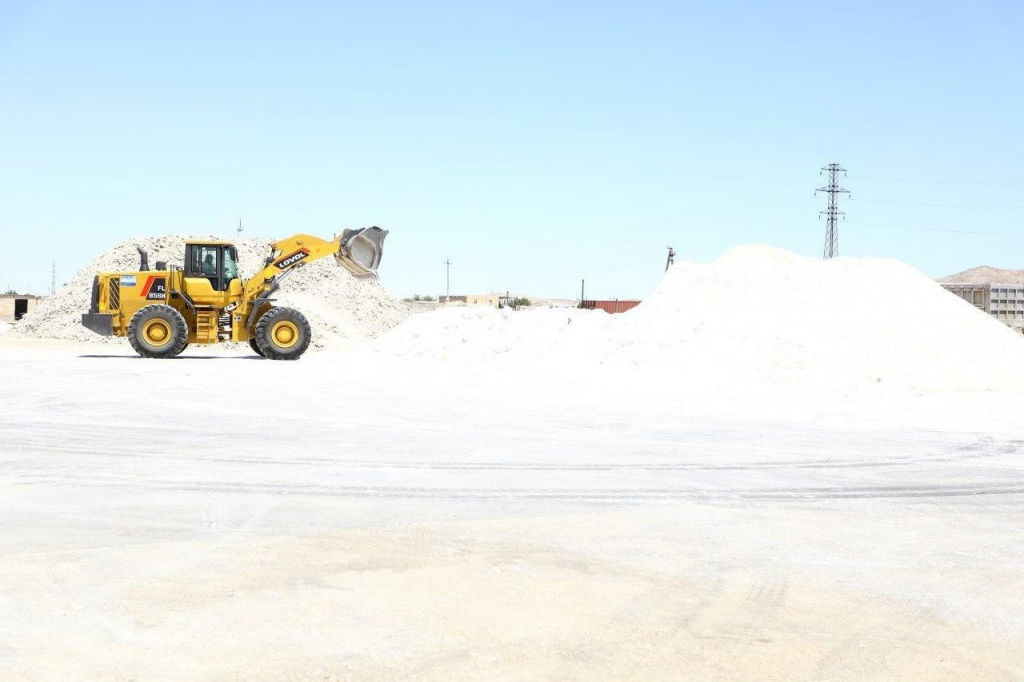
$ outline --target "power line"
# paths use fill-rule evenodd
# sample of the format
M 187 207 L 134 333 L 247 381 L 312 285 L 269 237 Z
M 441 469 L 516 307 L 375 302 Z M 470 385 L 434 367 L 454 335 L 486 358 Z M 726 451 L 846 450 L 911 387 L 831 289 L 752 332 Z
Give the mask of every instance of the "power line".
M 844 212 L 837 210 L 837 200 L 839 194 L 850 194 L 848 190 L 838 186 L 838 175 L 841 171 L 845 175 L 846 169 L 836 163 L 832 163 L 821 169 L 822 174 L 826 169 L 829 173 L 829 185 L 816 189 L 814 193 L 823 192 L 828 193 L 828 207 L 819 214 L 827 216 L 827 227 L 825 243 L 823 253 L 823 259 L 829 259 L 838 256 L 838 235 L 836 223 L 839 215 L 845 216 Z
M 694 217 L 699 214 L 715 209 L 719 209 L 710 214 L 698 217 L 705 218 L 711 217 L 738 207 L 748 206 L 755 201 L 763 197 L 770 195 L 778 197 L 781 190 L 793 188 L 799 185 L 806 185 L 809 181 L 805 179 L 786 183 L 768 188 L 762 191 L 749 195 L 743 200 L 739 201 L 732 199 L 705 206 L 685 212 L 683 215 L 689 218 Z
M 649 254 L 653 244 L 639 243 L 634 238 L 624 242 L 621 237 L 611 242 L 600 242 L 585 244 L 575 248 L 536 252 L 530 256 L 530 275 L 557 271 L 549 268 L 563 268 L 580 265 L 583 261 L 606 260 L 621 263 L 624 255 L 631 262 L 643 263 L 643 260 L 628 258 L 635 255 Z M 746 223 L 742 239 L 750 241 L 762 241 L 800 229 L 816 220 L 792 221 L 797 216 L 806 215 L 805 211 L 796 211 L 763 221 L 758 221 L 756 227 Z M 502 254 L 475 250 L 463 252 L 464 256 L 473 256 L 464 267 L 464 274 L 477 275 L 491 271 L 494 267 L 493 258 L 499 255 L 510 256 L 519 252 L 513 248 Z M 710 232 L 703 235 L 700 241 L 707 248 L 718 248 L 722 245 L 732 246 L 735 239 L 734 235 Z M 429 276 L 432 266 L 428 263 L 414 264 L 402 269 L 405 275 Z M 623 227 L 618 231 L 628 233 L 635 227 Z M 617 246 L 624 243 L 629 245 L 624 248 Z
M 1008 180 L 955 180 L 907 178 L 888 178 L 861 176 L 853 176 L 850 180 L 923 184 L 941 184 L 964 185 L 991 186 L 1020 185 L 1024 185 L 1024 181 Z
M 570 252 L 575 255 L 591 252 L 596 257 L 609 253 L 617 254 L 650 249 L 646 244 L 631 249 L 637 242 L 635 230 L 645 230 L 652 244 L 661 239 L 669 240 L 678 236 L 683 224 L 679 219 L 655 223 L 628 224 L 614 229 L 615 236 L 579 244 L 569 243 L 549 247 L 549 251 L 538 253 L 534 244 L 504 246 L 481 245 L 458 251 L 463 260 L 482 261 L 498 256 L 504 257 L 522 255 L 534 262 L 552 258 L 562 259 Z M 745 216 L 757 215 L 760 219 L 769 214 L 768 221 L 784 220 L 795 215 L 805 215 L 803 211 L 793 212 L 778 216 L 769 216 L 772 209 L 790 206 L 791 202 L 776 206 L 771 203 L 760 202 L 754 206 L 748 200 L 735 205 L 742 210 L 714 223 L 717 230 L 740 223 L 747 225 L 750 221 Z M 428 273 L 433 266 L 426 264 L 405 271 Z M 687 214 L 687 220 L 697 222 L 703 219 Z M 758 224 L 765 224 L 764 220 L 758 219 Z M 806 188 L 794 191 L 801 194 Z M 628 247 L 620 250 L 620 246 Z
M 967 204 L 943 204 L 885 200 L 858 199 L 856 203 L 869 203 L 901 205 L 924 207 L 952 209 L 991 210 L 1024 211 L 1024 206 L 973 205 Z
M 941 233 L 959 234 L 989 236 L 1011 237 L 1024 238 L 1024 233 L 1015 233 L 963 230 L 948 229 L 900 225 L 862 221 L 851 221 L 851 224 L 882 227 L 897 229 L 917 231 L 925 231 Z
M 792 204 L 785 200 L 786 196 L 799 194 L 807 189 L 796 189 L 797 185 L 807 185 L 810 181 L 805 179 L 781 184 L 748 196 L 741 200 L 732 199 L 708 205 L 682 213 L 665 220 L 660 220 L 654 225 L 649 221 L 615 228 L 616 236 L 610 240 L 589 241 L 581 246 L 566 243 L 566 248 L 578 253 L 581 248 L 591 250 L 595 248 L 602 249 L 622 244 L 632 244 L 637 241 L 630 230 L 642 229 L 648 232 L 653 239 L 671 239 L 675 231 L 679 229 L 680 220 L 694 221 L 707 219 L 731 213 L 730 218 L 739 219 L 748 215 L 764 215 L 765 210 Z M 521 253 L 528 256 L 532 259 L 536 257 L 536 246 L 531 244 L 509 246 L 504 244 L 498 246 L 482 245 L 472 246 L 459 252 L 463 258 L 469 257 L 474 259 L 498 254 L 505 255 Z M 767 203 L 762 197 L 772 195 Z M 430 266 L 425 264 L 424 271 L 428 270 Z M 791 191 L 779 193 L 787 188 Z M 736 209 L 744 209 L 737 213 Z

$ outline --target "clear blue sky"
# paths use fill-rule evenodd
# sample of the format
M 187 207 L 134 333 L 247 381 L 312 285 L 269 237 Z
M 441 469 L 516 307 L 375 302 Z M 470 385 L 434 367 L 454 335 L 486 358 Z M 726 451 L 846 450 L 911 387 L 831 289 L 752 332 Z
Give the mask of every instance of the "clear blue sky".
M 1024 4 L 1019 0 L 962 2 L 464 2 L 29 2 L 0 0 L 0 230 L 5 256 L 0 263 L 0 285 L 48 291 L 52 259 L 63 282 L 99 252 L 126 237 L 171 232 L 230 232 L 241 217 L 248 235 L 331 234 L 343 227 L 376 224 L 391 230 L 381 274 L 386 285 L 400 295 L 443 291 L 445 257 L 452 259 L 453 293 L 509 289 L 538 295 L 574 297 L 584 276 L 589 297 L 644 297 L 658 284 L 668 243 L 685 259 L 708 261 L 735 245 L 756 240 L 819 256 L 823 239 L 819 167 L 836 160 L 851 170 L 843 185 L 853 192 L 840 233 L 841 254 L 895 256 L 936 277 L 982 263 L 1024 269 Z

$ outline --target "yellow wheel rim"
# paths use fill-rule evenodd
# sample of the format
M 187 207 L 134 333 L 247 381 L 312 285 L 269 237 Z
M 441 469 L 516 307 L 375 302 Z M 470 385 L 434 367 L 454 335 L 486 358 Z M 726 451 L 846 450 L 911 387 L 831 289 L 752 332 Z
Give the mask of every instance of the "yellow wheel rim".
M 143 337 L 147 343 L 153 346 L 159 346 L 166 345 L 170 340 L 172 335 L 170 325 L 166 320 L 160 319 L 153 319 L 146 322 L 143 327 Z
M 290 348 L 297 344 L 299 340 L 299 331 L 297 326 L 291 321 L 284 320 L 279 322 L 274 325 L 271 331 L 271 336 L 275 344 L 280 348 Z

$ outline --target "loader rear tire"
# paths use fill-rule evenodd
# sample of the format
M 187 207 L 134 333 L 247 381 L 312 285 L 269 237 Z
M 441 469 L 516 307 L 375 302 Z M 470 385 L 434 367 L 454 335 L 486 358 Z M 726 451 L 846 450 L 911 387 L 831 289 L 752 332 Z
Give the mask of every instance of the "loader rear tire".
M 260 349 L 254 338 L 250 338 L 248 343 L 253 351 L 259 355 L 263 357 L 263 353 Z
M 183 316 L 175 309 L 167 305 L 158 304 L 147 306 L 138 311 L 131 319 L 127 332 L 127 336 L 132 347 L 142 357 L 162 359 L 176 357 L 188 344 L 188 330 Z
M 254 339 L 259 352 L 266 358 L 274 360 L 296 360 L 306 351 L 311 340 L 311 331 L 308 321 L 299 311 L 285 307 L 275 307 L 263 315 L 256 324 Z

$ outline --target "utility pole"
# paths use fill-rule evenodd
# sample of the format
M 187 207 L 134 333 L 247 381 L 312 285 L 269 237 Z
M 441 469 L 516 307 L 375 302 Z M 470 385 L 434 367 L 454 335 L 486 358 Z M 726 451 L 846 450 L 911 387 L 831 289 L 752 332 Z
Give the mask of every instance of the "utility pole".
M 838 256 L 838 246 L 837 217 L 846 215 L 843 211 L 839 211 L 837 207 L 837 199 L 839 194 L 850 194 L 850 192 L 838 185 L 838 175 L 841 171 L 845 175 L 847 170 L 837 163 L 832 163 L 820 169 L 822 176 L 825 171 L 829 171 L 829 185 L 816 189 L 814 193 L 823 192 L 828 193 L 828 207 L 819 214 L 827 216 L 827 227 L 823 258 L 828 259 Z
M 51 295 L 56 294 L 56 265 L 55 260 L 52 264 L 51 273 Z
M 581 279 L 581 294 L 580 296 L 581 306 L 584 299 L 585 301 L 585 279 Z
M 446 287 L 445 304 L 449 303 L 450 295 L 450 268 L 452 264 L 450 259 L 446 258 Z
M 236 233 L 236 235 L 240 237 L 241 234 L 243 230 L 242 221 L 240 217 Z
M 667 271 L 670 266 L 674 264 L 675 251 L 672 246 L 668 246 L 668 252 L 666 265 L 665 270 Z

